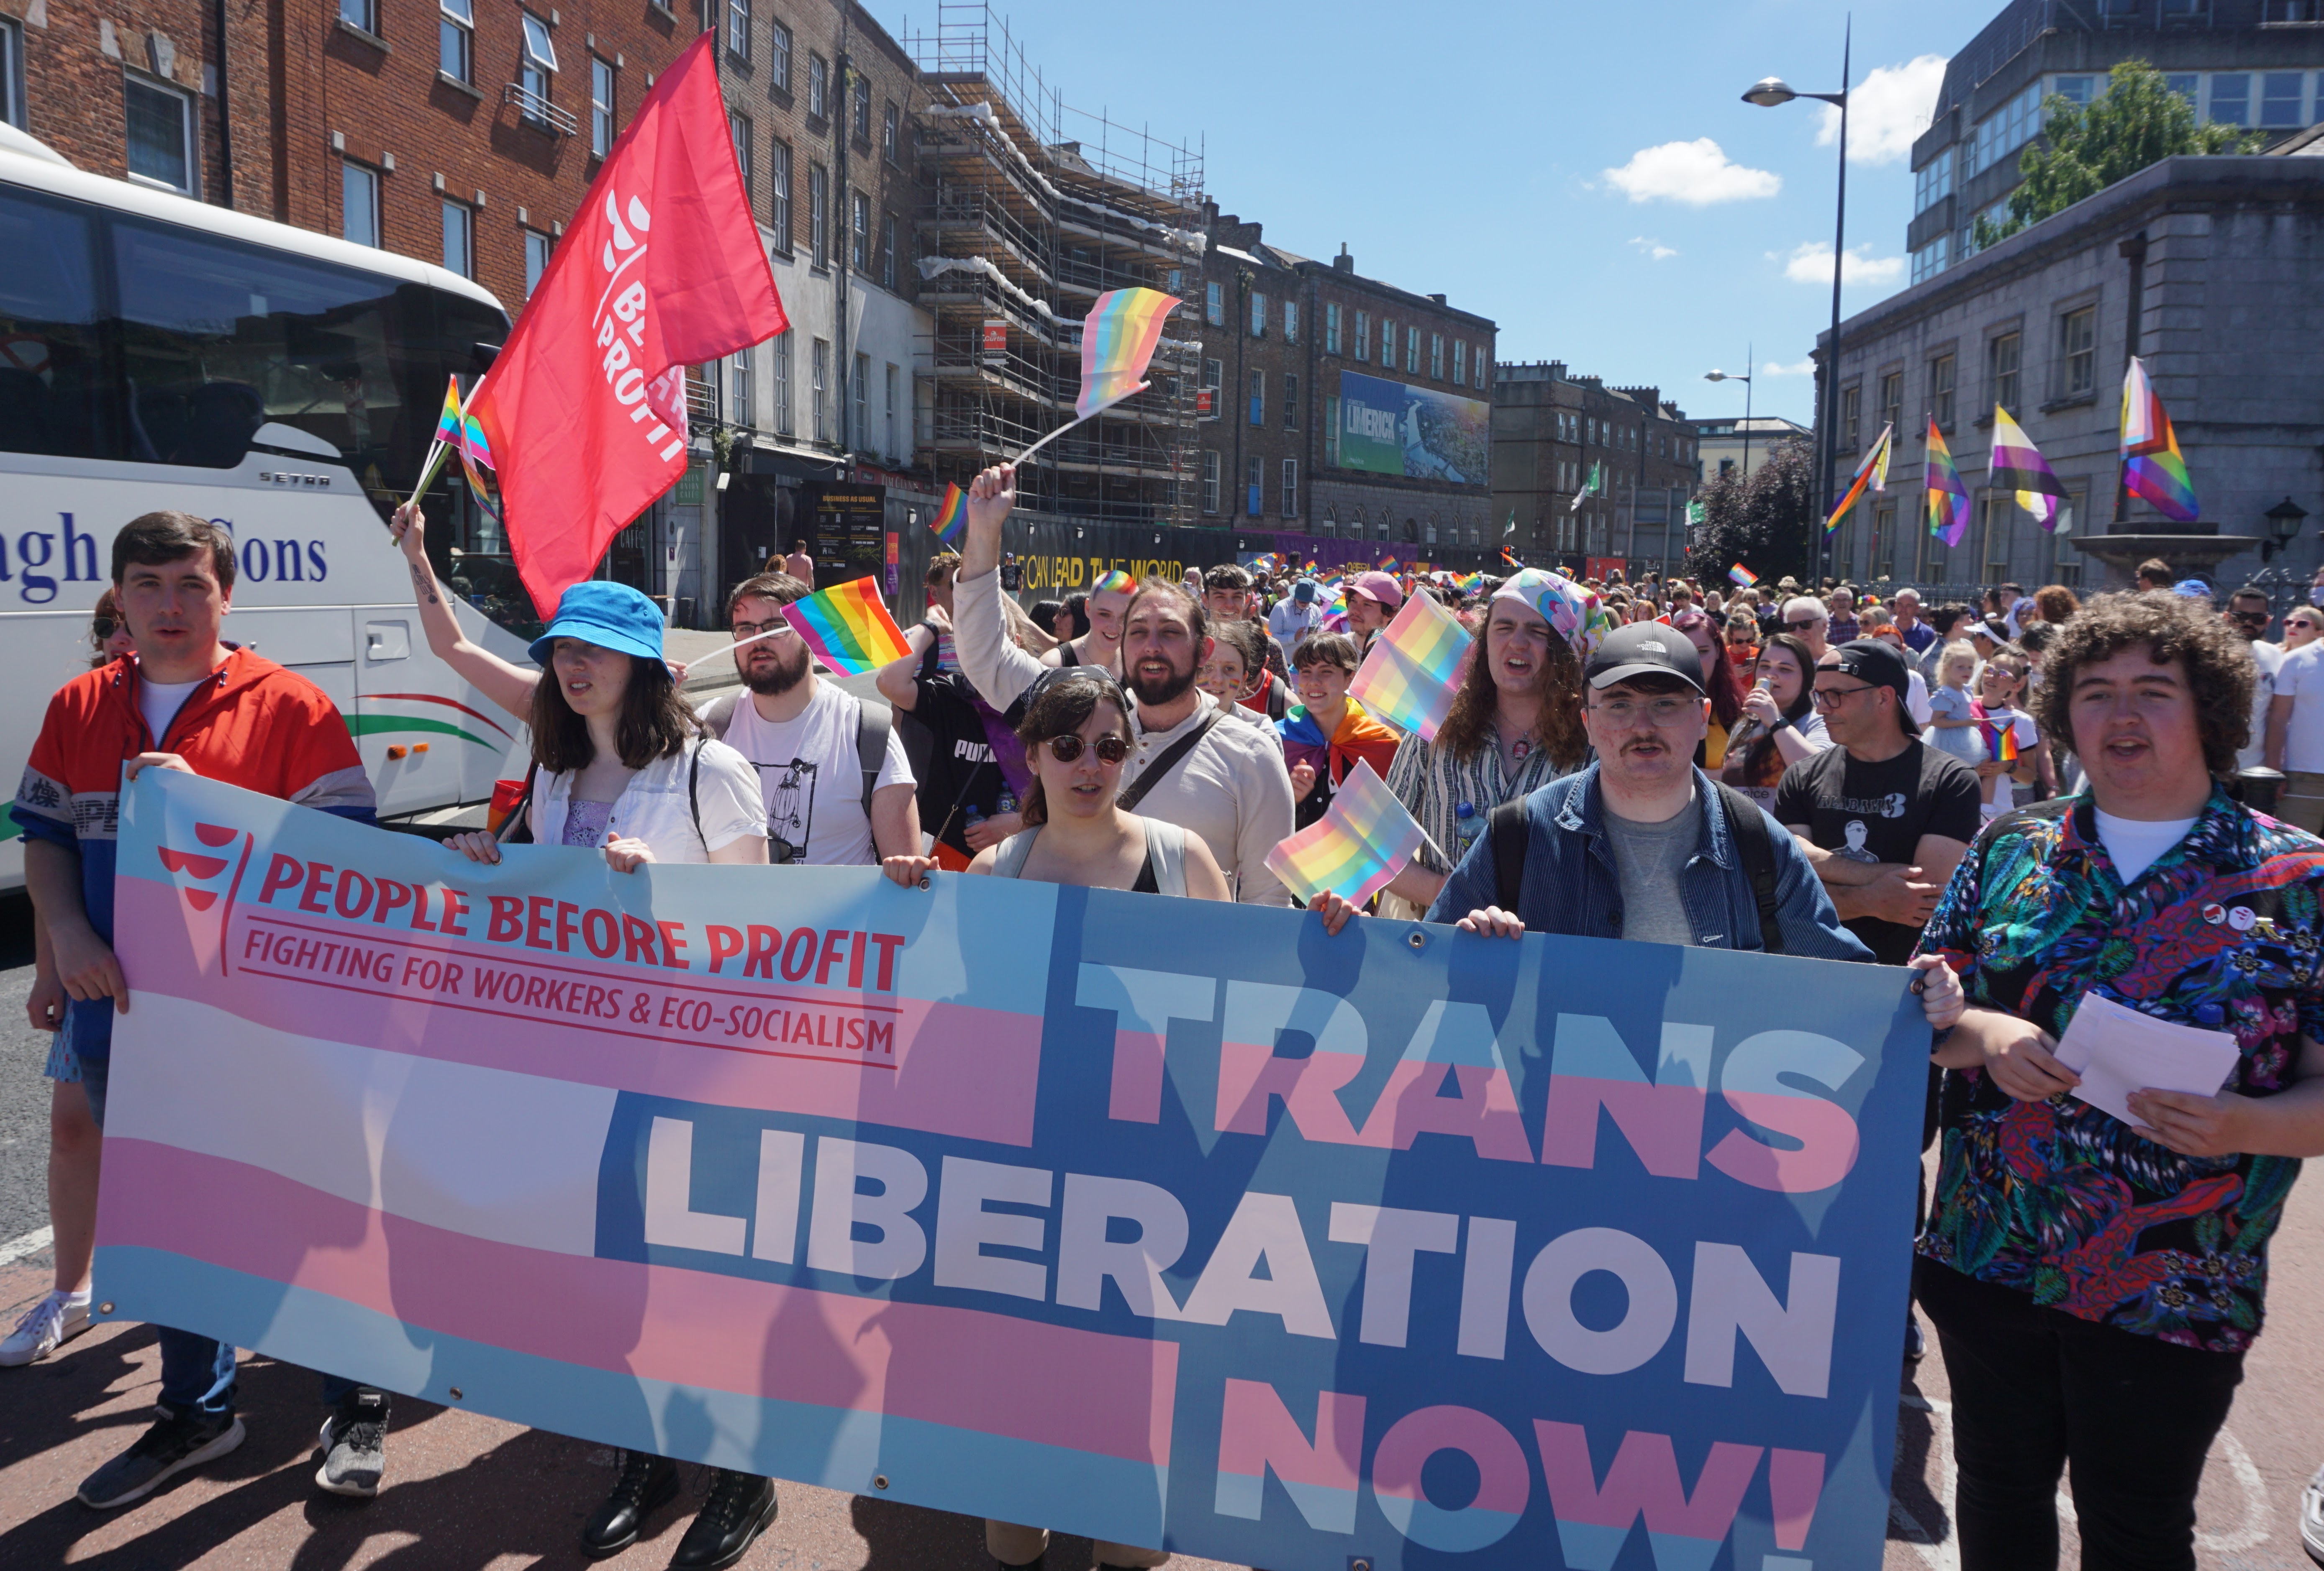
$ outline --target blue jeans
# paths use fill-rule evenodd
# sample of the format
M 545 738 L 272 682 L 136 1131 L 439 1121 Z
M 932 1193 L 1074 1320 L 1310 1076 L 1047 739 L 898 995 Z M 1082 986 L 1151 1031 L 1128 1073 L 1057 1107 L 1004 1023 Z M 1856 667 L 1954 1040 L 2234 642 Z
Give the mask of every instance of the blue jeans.
M 231 1346 L 195 1333 L 156 1327 L 161 1357 L 161 1403 L 175 1413 L 197 1411 L 217 1417 L 230 1416 L 235 1410 L 237 1384 L 237 1351 Z M 79 1060 L 80 1078 L 94 1121 L 103 1130 L 109 1079 L 109 1058 Z M 334 1408 L 358 1388 L 358 1383 L 342 1376 L 322 1375 L 322 1401 Z

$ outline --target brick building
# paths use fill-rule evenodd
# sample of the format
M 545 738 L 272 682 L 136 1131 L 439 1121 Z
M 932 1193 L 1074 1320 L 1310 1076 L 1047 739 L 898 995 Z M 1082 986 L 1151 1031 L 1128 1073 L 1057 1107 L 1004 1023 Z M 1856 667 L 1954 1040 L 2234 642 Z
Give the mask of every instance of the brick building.
M 1655 388 L 1609 388 L 1598 377 L 1570 374 L 1564 362 L 1502 364 L 1496 369 L 1493 424 L 1492 509 L 1500 519 L 1516 519 L 1515 550 L 1531 561 L 1555 559 L 1569 570 L 1599 573 L 1611 565 L 1633 574 L 1660 572 L 1665 560 L 1677 568 L 1685 541 L 1685 505 L 1699 483 L 1698 427 Z M 1600 465 L 1604 490 L 1573 505 Z
M 1200 299 L 1204 386 L 1213 392 L 1211 417 L 1201 427 L 1199 521 L 1378 544 L 1381 549 L 1342 554 L 1468 564 L 1482 560 L 1500 541 L 1489 528 L 1491 369 L 1496 326 L 1490 319 L 1449 306 L 1443 295 L 1416 295 L 1360 274 L 1347 251 L 1325 262 L 1265 243 L 1260 224 L 1222 214 L 1210 203 Z

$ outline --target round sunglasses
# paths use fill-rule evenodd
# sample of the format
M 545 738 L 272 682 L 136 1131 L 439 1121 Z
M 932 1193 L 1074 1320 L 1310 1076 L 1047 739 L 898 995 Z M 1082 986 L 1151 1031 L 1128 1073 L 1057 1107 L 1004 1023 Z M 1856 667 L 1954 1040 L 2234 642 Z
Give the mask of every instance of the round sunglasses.
M 1047 739 L 1047 745 L 1053 758 L 1061 764 L 1071 764 L 1079 759 L 1084 749 L 1084 740 L 1076 733 L 1063 733 Z M 1118 734 L 1109 733 L 1099 737 L 1091 746 L 1101 763 L 1117 766 L 1125 760 L 1129 749 L 1129 743 Z

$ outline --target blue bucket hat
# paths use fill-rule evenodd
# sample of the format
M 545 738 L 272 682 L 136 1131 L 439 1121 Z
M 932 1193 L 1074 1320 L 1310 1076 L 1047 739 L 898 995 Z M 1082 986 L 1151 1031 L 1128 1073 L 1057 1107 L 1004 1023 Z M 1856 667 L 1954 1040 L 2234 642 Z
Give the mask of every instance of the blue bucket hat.
M 530 645 L 529 653 L 536 664 L 547 667 L 557 639 L 572 638 L 643 658 L 662 660 L 664 625 L 662 612 L 651 599 L 634 587 L 605 581 L 591 580 L 571 585 L 561 595 L 554 619 L 545 631 Z

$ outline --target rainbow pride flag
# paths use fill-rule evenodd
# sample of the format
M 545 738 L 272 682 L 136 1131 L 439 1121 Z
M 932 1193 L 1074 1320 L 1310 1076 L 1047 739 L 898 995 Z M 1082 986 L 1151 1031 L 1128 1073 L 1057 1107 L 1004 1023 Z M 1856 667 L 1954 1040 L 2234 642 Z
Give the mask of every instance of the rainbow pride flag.
M 459 439 L 463 420 L 462 403 L 456 377 L 447 378 L 447 390 L 432 440 L 437 443 L 448 445 L 456 443 Z
M 1135 589 L 1135 582 L 1126 571 L 1116 569 L 1093 581 L 1090 591 L 1092 594 L 1110 593 L 1129 594 Z
M 947 483 L 942 504 L 931 519 L 930 527 L 945 546 L 955 549 L 959 547 L 966 521 L 966 493 L 955 484 Z
M 812 594 L 783 608 L 783 614 L 817 657 L 840 675 L 858 675 L 871 672 L 910 652 L 905 638 L 888 611 L 873 579 L 868 576 Z
M 1755 586 L 1758 582 L 1758 576 L 1739 562 L 1729 568 L 1728 575 L 1732 583 L 1739 587 Z
M 1394 618 L 1377 638 L 1349 687 L 1348 694 L 1388 724 L 1432 742 L 1449 712 L 1462 677 L 1462 666 L 1474 640 L 1458 620 L 1429 594 L 1409 595 Z
M 1882 431 L 1855 473 L 1849 488 L 1832 510 L 1824 526 L 1827 534 L 1836 528 L 1868 487 L 1877 492 L 1885 493 L 1894 425 L 1885 425 Z
M 1968 528 L 1971 511 L 1970 494 L 1962 481 L 1932 415 L 1928 426 L 1924 481 L 1930 532 L 1942 539 L 1949 548 L 1959 546 Z
M 1995 489 L 2014 491 L 2017 504 L 2031 513 L 2045 529 L 2052 529 L 2065 502 L 2066 490 L 2041 454 L 2004 407 L 1997 403 L 1987 482 Z
M 2002 725 L 1996 737 L 1994 746 L 1994 757 L 1997 762 L 2010 763 L 2020 758 L 2015 721 L 2013 718 Z
M 1157 349 L 1166 317 L 1183 301 L 1159 291 L 1136 287 L 1101 294 L 1084 322 L 1082 343 L 1082 390 L 1076 404 L 1076 418 L 1085 418 L 1146 389 L 1145 373 Z
M 2144 499 L 2174 521 L 2191 522 L 2200 518 L 2200 507 L 2168 414 L 2153 389 L 2142 360 L 2133 355 L 2124 387 L 2121 420 L 2122 483 L 2127 491 Z
M 1304 902 L 1327 888 L 1359 905 L 1389 883 L 1416 855 L 1425 839 L 1420 827 L 1368 763 L 1360 760 L 1341 782 L 1322 820 L 1280 841 L 1267 856 L 1264 865 Z

